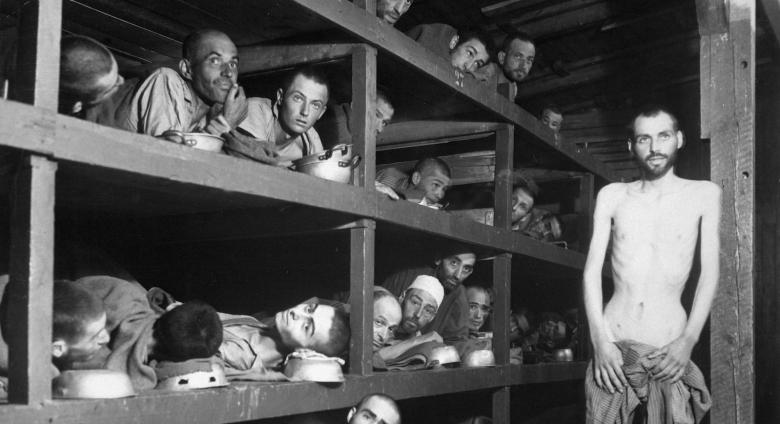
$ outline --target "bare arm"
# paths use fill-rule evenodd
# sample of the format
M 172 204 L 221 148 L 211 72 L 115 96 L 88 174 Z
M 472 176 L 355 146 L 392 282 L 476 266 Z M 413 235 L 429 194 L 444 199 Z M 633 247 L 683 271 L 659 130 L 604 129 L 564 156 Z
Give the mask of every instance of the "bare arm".
M 384 347 L 377 352 L 384 361 L 393 360 L 408 350 L 420 344 L 432 341 L 443 343 L 443 341 L 440 335 L 434 331 L 422 335 L 410 338 L 389 346 Z
M 584 300 L 591 338 L 594 347 L 593 374 L 597 386 L 612 393 L 616 390 L 622 392 L 622 387 L 626 386 L 627 382 L 622 369 L 623 362 L 621 353 L 608 337 L 603 310 L 602 285 L 602 270 L 610 235 L 612 216 L 618 200 L 617 191 L 623 186 L 614 184 L 604 187 L 598 194 L 593 220 L 593 234 L 589 249 L 583 276 L 583 285 Z
M 709 315 L 712 303 L 717 290 L 719 275 L 719 227 L 721 200 L 721 193 L 720 188 L 713 184 L 708 184 L 702 191 L 702 201 L 703 209 L 700 225 L 701 245 L 700 252 L 701 270 L 691 311 L 687 324 L 681 336 L 657 351 L 652 353 L 649 357 L 665 356 L 654 370 L 660 380 L 670 380 L 674 383 L 684 376 L 690 357 L 692 349 L 698 341 L 703 327 Z

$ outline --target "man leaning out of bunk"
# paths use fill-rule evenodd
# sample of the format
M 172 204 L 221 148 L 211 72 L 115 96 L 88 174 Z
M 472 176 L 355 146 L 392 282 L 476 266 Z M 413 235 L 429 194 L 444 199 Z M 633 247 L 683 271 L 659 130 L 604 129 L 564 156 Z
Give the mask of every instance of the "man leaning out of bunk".
M 309 349 L 325 355 L 333 357 L 342 355 L 348 347 L 350 335 L 348 314 L 341 308 L 326 304 L 314 298 L 282 311 L 267 319 L 259 320 L 251 316 L 220 314 L 223 323 L 224 337 L 218 355 L 224 363 L 228 377 L 255 380 L 284 380 L 285 378 L 279 371 L 287 354 L 297 349 Z
M 387 195 L 391 198 L 396 200 L 402 197 L 407 200 L 434 209 L 441 209 L 445 206 L 441 203 L 451 182 L 451 171 L 446 162 L 439 158 L 429 157 L 420 160 L 416 163 L 410 176 L 393 167 L 383 169 L 377 172 L 375 183 L 376 190 Z
M 183 56 L 178 65 L 178 71 L 164 67 L 156 70 L 139 87 L 131 103 L 131 112 L 122 127 L 130 131 L 157 136 L 168 130 L 177 130 L 187 132 L 204 132 L 215 135 L 224 135 L 243 121 L 247 114 L 247 101 L 243 90 L 237 83 L 239 58 L 236 46 L 226 34 L 212 29 L 195 31 L 187 36 L 183 43 Z
M 226 150 L 229 154 L 287 168 L 295 160 L 307 155 L 323 151 L 322 143 L 314 125 L 324 114 L 329 98 L 329 84 L 324 74 L 315 67 L 306 66 L 295 70 L 288 75 L 276 92 L 276 99 L 252 98 L 248 99 L 248 116 L 239 126 L 238 130 L 226 137 Z

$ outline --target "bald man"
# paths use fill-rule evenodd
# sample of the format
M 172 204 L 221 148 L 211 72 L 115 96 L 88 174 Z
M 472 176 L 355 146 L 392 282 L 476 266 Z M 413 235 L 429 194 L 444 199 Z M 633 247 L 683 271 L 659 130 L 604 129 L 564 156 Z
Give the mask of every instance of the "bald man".
M 236 46 L 226 34 L 215 30 L 208 29 L 193 32 L 183 41 L 183 56 L 178 65 L 178 70 L 159 68 L 142 83 L 133 99 L 129 116 L 122 128 L 135 132 L 157 136 L 168 130 L 177 130 L 187 132 L 204 132 L 216 135 L 222 135 L 237 127 L 247 116 L 247 102 L 243 89 L 237 85 L 238 67 L 238 54 Z

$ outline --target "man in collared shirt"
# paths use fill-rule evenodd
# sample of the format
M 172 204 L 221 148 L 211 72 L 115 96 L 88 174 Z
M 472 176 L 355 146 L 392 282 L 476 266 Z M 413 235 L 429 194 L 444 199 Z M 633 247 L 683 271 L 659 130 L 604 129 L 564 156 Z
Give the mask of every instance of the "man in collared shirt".
M 315 68 L 307 66 L 296 70 L 287 77 L 277 92 L 276 100 L 261 98 L 249 98 L 248 117 L 239 125 L 239 133 L 234 132 L 227 139 L 227 149 L 230 154 L 247 157 L 280 166 L 290 166 L 292 161 L 310 154 L 321 152 L 323 148 L 319 135 L 313 126 L 325 112 L 329 96 L 329 85 L 325 76 Z M 270 161 L 266 161 L 266 155 L 270 156 Z
M 221 136 L 237 126 L 247 115 L 247 102 L 242 88 L 237 85 L 238 67 L 238 54 L 236 46 L 226 34 L 215 30 L 208 29 L 193 32 L 183 41 L 183 58 L 179 61 L 178 71 L 168 68 L 157 69 L 142 83 L 132 100 L 130 112 L 122 127 L 130 131 L 157 136 L 168 130 L 177 130 L 187 132 L 204 132 Z

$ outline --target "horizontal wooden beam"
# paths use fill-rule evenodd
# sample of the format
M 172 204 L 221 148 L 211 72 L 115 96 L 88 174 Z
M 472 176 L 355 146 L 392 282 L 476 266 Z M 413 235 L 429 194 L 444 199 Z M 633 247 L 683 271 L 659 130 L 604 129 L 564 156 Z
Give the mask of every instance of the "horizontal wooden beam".
M 601 110 L 592 112 L 573 114 L 565 114 L 563 125 L 563 130 L 588 128 L 592 128 L 626 126 L 629 122 L 632 116 L 631 112 L 623 111 L 608 111 Z
M 384 53 L 413 67 L 431 77 L 439 83 L 463 95 L 478 106 L 491 112 L 497 117 L 517 126 L 516 134 L 526 139 L 544 143 L 552 147 L 582 167 L 607 180 L 611 180 L 611 170 L 587 154 L 579 151 L 575 148 L 557 143 L 552 131 L 541 123 L 532 115 L 485 85 L 475 80 L 457 78 L 456 73 L 448 62 L 418 44 L 399 31 L 389 26 L 384 27 L 376 25 L 376 17 L 348 2 L 315 0 L 288 0 L 312 12 L 380 49 L 380 55 Z
M 186 392 L 147 392 L 136 397 L 120 399 L 55 401 L 41 405 L 27 406 L 16 405 L 0 406 L 4 422 L 10 424 L 42 424 L 46 423 L 75 424 L 110 422 L 114 424 L 158 424 L 225 423 L 255 420 L 325 410 L 348 408 L 355 405 L 366 393 L 381 392 L 399 400 L 410 398 L 438 396 L 451 393 L 486 390 L 512 385 L 579 380 L 584 378 L 586 362 L 572 362 L 520 366 L 510 365 L 485 368 L 379 373 L 372 376 L 348 376 L 343 384 L 321 384 L 310 382 L 254 383 L 239 382 L 223 388 L 198 390 Z
M 377 140 L 377 145 L 389 145 L 399 143 L 405 143 L 419 141 L 427 141 L 452 137 L 471 136 L 478 137 L 493 134 L 503 124 L 487 122 L 447 121 L 408 121 L 404 122 L 389 124 L 379 136 Z
M 520 9 L 525 9 L 548 2 L 545 0 L 503 0 L 482 7 L 480 10 L 483 14 L 490 17 L 500 15 Z
M 337 44 L 263 45 L 240 47 L 239 52 L 240 61 L 239 70 L 242 77 L 251 73 L 289 67 L 307 63 L 341 59 L 350 57 L 355 46 L 354 44 L 337 43 Z

